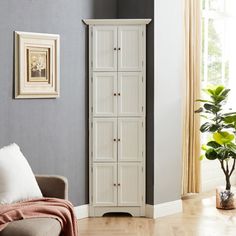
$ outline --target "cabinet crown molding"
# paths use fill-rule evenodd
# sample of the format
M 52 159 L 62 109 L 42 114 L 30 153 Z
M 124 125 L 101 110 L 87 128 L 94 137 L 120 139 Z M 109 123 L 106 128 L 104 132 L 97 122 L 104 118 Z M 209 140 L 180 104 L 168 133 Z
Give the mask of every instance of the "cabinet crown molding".
M 150 23 L 152 19 L 83 19 L 83 22 L 87 25 L 146 25 Z

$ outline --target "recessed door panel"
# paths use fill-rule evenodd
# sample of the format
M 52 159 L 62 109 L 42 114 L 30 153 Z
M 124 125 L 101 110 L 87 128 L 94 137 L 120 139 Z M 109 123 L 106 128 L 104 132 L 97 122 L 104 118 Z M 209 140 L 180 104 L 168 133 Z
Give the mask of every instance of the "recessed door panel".
M 119 163 L 118 166 L 118 206 L 141 206 L 142 202 L 142 172 L 141 165 L 138 163 Z
M 113 162 L 117 160 L 117 118 L 94 118 L 93 121 L 93 161 L 98 162 Z
M 96 116 L 116 116 L 117 114 L 117 73 L 115 72 L 97 72 L 93 73 L 93 115 Z
M 142 27 L 138 26 L 119 26 L 118 29 L 118 71 L 141 71 L 142 69 L 142 57 L 143 53 L 142 40 L 143 40 L 142 33 Z
M 92 67 L 93 71 L 116 71 L 117 69 L 117 27 L 115 26 L 94 26 L 93 29 L 93 49 L 92 53 L 93 57 L 93 63 Z
M 144 122 L 142 118 L 119 118 L 118 121 L 118 160 L 121 161 L 142 161 L 144 153 Z
M 119 72 L 118 75 L 118 115 L 121 116 L 140 116 L 144 114 L 144 84 L 142 78 L 142 73 L 140 72 Z
M 93 200 L 93 205 L 96 206 L 117 206 L 117 164 L 109 163 L 97 163 L 93 165 L 93 195 L 94 193 Z

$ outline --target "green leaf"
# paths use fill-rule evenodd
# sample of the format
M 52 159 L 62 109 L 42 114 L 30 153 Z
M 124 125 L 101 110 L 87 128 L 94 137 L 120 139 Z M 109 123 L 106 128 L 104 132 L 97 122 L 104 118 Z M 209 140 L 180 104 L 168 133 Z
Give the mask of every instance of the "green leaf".
M 207 132 L 214 132 L 218 131 L 221 127 L 221 126 L 217 124 L 216 126 L 216 124 L 212 124 L 208 122 L 204 123 L 202 126 L 201 124 L 200 130 L 202 133 Z
M 213 149 L 208 149 L 210 150 L 207 150 L 205 154 L 206 158 L 210 160 L 214 160 L 218 158 L 218 156 L 217 152 Z
M 215 90 L 209 89 L 205 90 L 211 95 L 214 95 L 215 94 L 214 91 Z
M 221 126 L 213 124 L 209 127 L 209 131 L 212 132 L 216 132 L 220 127 Z
M 235 124 L 230 124 L 222 126 L 227 129 L 228 128 L 235 128 Z
M 205 109 L 214 113 L 216 113 L 221 110 L 220 109 L 218 106 L 206 103 L 205 105 L 204 103 L 204 107 Z
M 226 145 L 229 150 L 233 152 L 236 152 L 236 145 L 232 142 L 230 142 L 230 143 Z
M 215 95 L 220 95 L 221 93 L 225 88 L 224 86 L 220 85 L 218 86 L 217 86 L 214 92 Z
M 209 85 L 204 89 L 202 90 L 210 95 L 220 95 L 225 89 L 226 88 L 222 85 Z
M 224 96 L 213 95 L 211 96 L 215 103 L 218 104 L 225 100 L 227 98 Z
M 198 102 L 200 102 L 213 103 L 212 101 L 208 100 L 200 99 L 195 100 Z
M 236 115 L 231 115 L 233 116 L 228 116 L 224 117 L 224 122 L 228 124 L 236 122 Z
M 213 148 L 217 148 L 221 147 L 221 145 L 215 141 L 211 141 L 207 143 L 207 146 L 209 146 Z
M 203 155 L 201 155 L 199 159 L 200 159 L 201 162 L 205 157 L 204 153 Z
M 203 108 L 201 107 L 193 112 L 198 113 L 199 113 L 203 112 Z
M 206 94 L 210 95 L 214 95 L 214 91 L 210 88 L 209 89 L 209 85 L 207 88 L 202 89 Z
M 213 139 L 218 143 L 222 145 L 228 144 L 229 143 L 234 140 L 234 134 L 232 134 L 228 132 L 224 131 L 225 132 L 217 132 L 213 134 Z
M 223 147 L 218 149 L 217 148 L 218 158 L 219 159 L 220 159 L 224 160 L 229 158 L 228 153 L 229 155 L 229 151 L 225 148 Z
M 230 151 L 229 154 L 230 157 L 234 159 L 236 159 L 236 153 L 232 151 Z
M 203 144 L 201 147 L 201 148 L 203 151 L 207 151 L 209 148 L 205 145 Z
M 236 112 L 228 112 L 230 113 L 226 113 L 221 116 L 225 117 L 231 115 L 236 115 Z
M 199 116 L 205 119 L 208 119 L 208 116 L 204 115 L 201 115 Z
M 222 93 L 221 95 L 226 97 L 230 91 L 230 89 L 225 89 Z
M 200 130 L 202 133 L 208 131 L 211 125 L 209 122 L 204 123 L 202 126 L 201 124 Z

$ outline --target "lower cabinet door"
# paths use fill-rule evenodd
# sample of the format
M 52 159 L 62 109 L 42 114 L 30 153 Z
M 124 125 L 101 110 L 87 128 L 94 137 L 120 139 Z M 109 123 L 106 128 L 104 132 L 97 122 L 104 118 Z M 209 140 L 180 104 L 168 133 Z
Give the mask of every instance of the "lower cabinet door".
M 142 177 L 142 167 L 140 163 L 119 163 L 118 166 L 118 206 L 141 206 L 142 204 L 142 194 L 143 190 Z
M 109 163 L 97 163 L 93 165 L 93 205 L 96 206 L 117 206 L 117 164 Z

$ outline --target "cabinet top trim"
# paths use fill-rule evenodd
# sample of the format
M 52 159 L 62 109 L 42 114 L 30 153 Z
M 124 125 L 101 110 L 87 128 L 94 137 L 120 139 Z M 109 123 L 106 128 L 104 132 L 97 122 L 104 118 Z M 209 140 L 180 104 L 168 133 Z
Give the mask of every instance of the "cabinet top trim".
M 83 22 L 88 25 L 132 25 L 143 25 L 148 24 L 150 23 L 152 19 L 83 19 Z

